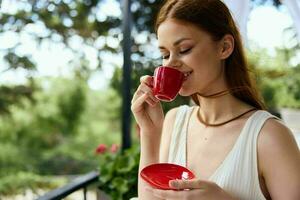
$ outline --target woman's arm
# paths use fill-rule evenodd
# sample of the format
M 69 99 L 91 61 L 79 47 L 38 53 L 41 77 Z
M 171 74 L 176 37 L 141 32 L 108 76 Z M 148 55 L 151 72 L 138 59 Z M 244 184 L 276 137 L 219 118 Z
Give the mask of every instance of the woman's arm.
M 155 140 L 149 141 L 149 138 L 142 137 L 144 136 L 146 135 L 153 134 L 155 133 L 145 133 L 141 132 L 141 155 L 140 159 L 139 172 L 145 167 L 148 165 L 155 163 L 162 162 L 167 162 L 171 135 L 173 127 L 177 109 L 172 109 L 166 114 L 163 126 L 162 133 L 162 134 L 154 134 L 156 135 L 161 135 L 161 137 L 160 142 L 156 142 L 159 140 Z M 160 198 L 154 197 L 152 193 L 148 190 L 146 190 L 147 187 L 151 187 L 139 176 L 138 183 L 138 195 L 139 200 L 161 200 Z
M 280 121 L 273 119 L 269 119 L 266 123 L 262 129 L 260 134 L 258 138 L 258 152 L 259 170 L 262 175 L 264 179 L 269 193 L 272 200 L 300 200 L 300 154 L 299 149 L 295 140 L 290 130 L 284 125 Z
M 145 141 L 148 140 L 143 138 L 143 134 L 152 134 L 150 133 L 146 133 L 142 131 L 141 132 L 141 139 L 140 137 L 141 145 L 140 143 L 141 148 L 139 168 L 139 174 L 142 169 L 147 166 L 154 163 L 158 163 L 159 161 L 159 148 L 160 142 L 157 141 L 159 140 L 149 141 Z M 138 199 L 141 200 L 154 200 L 158 199 L 153 197 L 153 195 L 148 191 L 145 189 L 150 186 L 142 179 L 140 175 L 138 175 Z

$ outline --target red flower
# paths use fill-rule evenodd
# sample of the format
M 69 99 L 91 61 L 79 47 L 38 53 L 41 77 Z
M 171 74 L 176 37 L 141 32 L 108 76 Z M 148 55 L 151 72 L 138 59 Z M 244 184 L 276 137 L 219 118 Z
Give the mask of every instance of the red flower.
M 112 144 L 110 150 L 112 153 L 116 153 L 118 151 L 119 147 L 117 144 Z
M 107 150 L 107 146 L 104 144 L 100 144 L 96 149 L 96 153 L 99 154 L 104 154 Z

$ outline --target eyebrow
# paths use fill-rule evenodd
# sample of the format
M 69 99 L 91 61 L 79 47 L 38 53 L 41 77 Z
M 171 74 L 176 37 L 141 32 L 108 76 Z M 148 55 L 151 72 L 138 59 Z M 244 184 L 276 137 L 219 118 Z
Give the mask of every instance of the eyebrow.
M 175 46 L 179 45 L 182 41 L 187 40 L 193 40 L 190 38 L 181 38 L 179 39 L 173 43 L 173 46 Z M 165 49 L 165 47 L 161 46 L 159 46 L 159 49 Z

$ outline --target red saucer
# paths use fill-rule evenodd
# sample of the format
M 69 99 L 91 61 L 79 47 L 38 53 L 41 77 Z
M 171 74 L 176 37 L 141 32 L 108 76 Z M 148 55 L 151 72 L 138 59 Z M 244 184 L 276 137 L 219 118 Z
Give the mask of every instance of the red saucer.
M 171 189 L 173 189 L 169 187 L 169 182 L 170 180 L 179 179 L 191 179 L 195 178 L 195 175 L 188 169 L 182 166 L 174 164 L 166 163 L 156 163 L 158 164 L 153 164 L 146 167 L 140 172 L 141 177 L 152 186 L 159 189 L 167 190 Z

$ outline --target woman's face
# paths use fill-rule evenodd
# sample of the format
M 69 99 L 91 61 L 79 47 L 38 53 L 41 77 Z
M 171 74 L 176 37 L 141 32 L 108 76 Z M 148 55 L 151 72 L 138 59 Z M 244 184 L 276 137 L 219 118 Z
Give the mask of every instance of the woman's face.
M 220 57 L 220 42 L 214 41 L 210 35 L 192 24 L 173 19 L 168 19 L 160 25 L 157 31 L 158 41 L 163 60 L 163 65 L 173 67 L 185 73 L 186 78 L 180 91 L 179 94 L 183 96 L 189 96 L 195 93 L 210 94 L 213 92 L 219 91 L 225 88 L 225 84 L 223 72 L 222 60 Z

